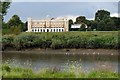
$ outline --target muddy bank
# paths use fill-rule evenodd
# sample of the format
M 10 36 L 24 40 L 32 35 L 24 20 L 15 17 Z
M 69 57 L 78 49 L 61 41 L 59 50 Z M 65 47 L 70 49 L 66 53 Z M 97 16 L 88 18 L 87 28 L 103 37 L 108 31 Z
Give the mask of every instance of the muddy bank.
M 116 49 L 54 49 L 48 48 L 44 49 L 38 48 L 31 49 L 33 48 L 29 49 L 31 48 L 27 49 L 19 50 L 19 51 L 13 48 L 9 48 L 5 50 L 4 49 L 3 53 L 10 53 L 8 54 L 13 53 L 19 54 L 18 53 L 33 54 L 64 54 L 68 55 L 73 54 L 74 56 L 74 54 L 89 55 L 118 55 L 118 50 Z

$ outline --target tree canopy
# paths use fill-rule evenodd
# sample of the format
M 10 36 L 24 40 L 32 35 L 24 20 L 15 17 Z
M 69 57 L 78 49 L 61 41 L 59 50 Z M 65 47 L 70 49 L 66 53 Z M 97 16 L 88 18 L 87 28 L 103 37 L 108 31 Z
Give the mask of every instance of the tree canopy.
M 7 22 L 7 25 L 8 27 L 15 26 L 23 25 L 23 23 L 18 16 L 19 15 L 13 15 L 11 19 Z
M 107 31 L 120 30 L 120 18 L 116 17 L 110 17 L 110 12 L 106 10 L 98 10 L 95 14 L 95 20 L 87 20 L 85 16 L 80 16 L 76 18 L 76 22 L 73 23 L 75 24 L 86 24 L 88 26 L 88 30 L 92 30 L 103 31 Z M 73 30 L 83 30 L 84 32 L 84 29 L 70 29 Z M 71 25 L 70 27 L 71 23 L 69 23 L 69 27 L 71 28 Z M 83 26 L 85 25 L 81 25 Z M 82 28 L 84 27 L 80 27 Z
M 110 12 L 105 10 L 98 10 L 95 14 L 95 20 L 100 21 L 102 20 L 110 17 Z
M 5 16 L 7 13 L 10 6 L 11 2 L 1 2 L 0 0 L 0 14 L 2 17 Z M 2 19 L 3 19 L 4 18 L 2 18 Z

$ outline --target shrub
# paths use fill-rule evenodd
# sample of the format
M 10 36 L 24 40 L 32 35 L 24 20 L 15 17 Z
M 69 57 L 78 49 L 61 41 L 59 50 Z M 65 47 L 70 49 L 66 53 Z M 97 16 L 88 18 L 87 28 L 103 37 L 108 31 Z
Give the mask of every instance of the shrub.
M 118 32 L 113 31 L 111 32 L 105 31 L 107 32 L 93 32 L 87 31 L 89 32 L 69 32 L 65 33 L 67 32 L 57 33 L 59 32 L 53 33 L 23 33 L 18 35 L 14 38 L 14 42 L 13 40 L 13 36 L 12 38 L 8 37 L 10 38 L 3 38 L 3 43 L 9 44 L 14 43 L 15 47 L 19 50 L 19 49 L 28 48 L 51 48 L 55 49 L 64 48 L 119 48 L 118 43 L 119 39 L 118 36 Z
M 3 50 L 7 47 L 13 47 L 14 46 L 13 39 L 14 41 L 14 36 L 16 35 L 4 35 L 2 38 L 1 42 L 2 44 L 2 50 Z

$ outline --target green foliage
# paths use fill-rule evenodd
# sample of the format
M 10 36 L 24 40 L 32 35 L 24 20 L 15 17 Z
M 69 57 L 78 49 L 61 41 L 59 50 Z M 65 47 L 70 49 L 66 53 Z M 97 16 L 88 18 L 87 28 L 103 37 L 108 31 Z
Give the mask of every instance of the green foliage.
M 3 74 L 2 72 L 3 79 L 4 78 L 118 78 L 118 73 L 114 73 L 109 71 L 92 71 L 88 73 L 85 73 L 83 72 L 79 69 L 73 65 L 70 67 L 69 67 L 70 69 L 62 71 L 58 70 L 55 68 L 45 68 L 37 72 L 33 72 L 32 69 L 26 68 L 17 67 L 11 66 L 7 64 L 3 64 L 2 67 Z
M 102 21 L 101 20 L 98 24 L 97 29 L 99 31 L 104 31 L 106 27 L 106 24 Z
M 20 26 L 23 27 L 23 23 L 18 16 L 19 15 L 13 15 L 11 19 L 7 22 L 7 28 L 9 28 L 13 26 L 16 27 Z
M 110 12 L 109 12 L 105 10 L 98 10 L 95 14 L 95 19 L 96 21 L 100 21 L 108 17 L 110 17 Z
M 88 76 L 90 78 L 107 78 L 105 77 L 110 78 L 117 78 L 118 76 L 118 74 L 107 71 L 93 71 L 89 73 Z
M 16 35 L 21 33 L 24 29 L 24 24 L 17 15 L 13 15 L 11 19 L 6 23 L 4 23 L 3 27 L 4 25 L 2 33 L 5 34 L 16 34 Z
M 45 48 L 49 48 L 51 43 L 51 40 L 50 39 L 52 38 L 48 39 L 50 38 L 46 36 L 48 35 L 43 35 L 45 34 L 41 35 L 30 33 L 26 34 L 28 33 L 25 34 L 24 32 L 23 34 L 21 34 L 16 37 L 15 36 L 14 43 L 17 49 L 26 48 L 31 48 L 29 47 L 37 48 L 35 47 Z
M 84 16 L 80 16 L 76 18 L 76 23 L 75 21 L 76 24 L 85 23 L 86 19 L 86 17 Z
M 11 66 L 7 64 L 3 64 L 2 67 L 2 76 L 5 78 L 31 78 L 32 74 L 33 76 L 33 71 L 32 70 L 28 68 L 14 67 Z
M 71 31 L 72 30 L 71 25 L 73 24 L 73 20 L 70 19 L 69 22 L 69 31 Z
M 13 44 L 14 36 L 16 35 L 5 35 L 3 36 L 2 37 L 2 41 L 1 39 L 0 43 L 2 43 L 2 48 L 3 50 L 7 48 L 8 47 L 14 47 L 14 42 Z
M 4 64 L 2 67 L 2 71 L 10 72 L 11 70 L 10 66 L 8 64 Z
M 9 9 L 11 2 L 8 2 L 4 0 L 5 2 L 0 1 L 0 28 L 1 30 L 4 25 L 4 20 L 3 22 L 4 18 L 4 17 L 7 13 L 8 8 Z
M 118 45 L 118 32 L 113 31 L 109 32 L 105 31 L 107 32 L 70 32 L 64 33 L 66 32 L 60 33 L 23 33 L 19 35 L 18 35 L 14 38 L 14 42 L 13 42 L 16 48 L 16 49 L 33 48 L 51 48 L 55 49 L 64 48 L 116 48 L 118 47 L 117 43 Z
M 2 34 L 4 35 L 9 34 L 13 34 L 17 35 L 21 33 L 22 31 L 22 26 L 20 24 L 19 26 L 15 27 L 17 26 L 12 26 L 8 29 L 2 29 Z
M 10 2 L 1 2 L 0 0 L 0 14 L 1 12 L 3 16 L 7 14 L 7 10 L 8 10 L 10 6 Z
M 110 17 L 110 12 L 106 10 L 98 10 L 95 14 L 95 20 L 87 20 L 85 16 L 80 16 L 76 18 L 76 22 L 73 23 L 76 24 L 86 24 L 88 26 L 88 30 L 91 31 L 93 31 L 95 29 L 98 31 L 111 31 L 120 30 L 120 25 L 119 21 L 120 23 L 120 18 L 114 17 Z M 78 28 L 74 29 L 70 29 L 70 31 L 85 31 L 84 28 L 80 29 L 76 29 Z M 69 28 L 71 25 L 72 24 L 69 24 Z
M 9 9 L 11 2 L 6 1 L 2 2 L 0 0 L 0 18 L 2 21 L 2 23 L 4 19 L 3 16 L 5 16 L 7 13 L 8 8 Z
M 85 29 L 86 25 L 84 24 L 82 24 L 79 30 L 80 31 L 86 31 L 86 27 Z

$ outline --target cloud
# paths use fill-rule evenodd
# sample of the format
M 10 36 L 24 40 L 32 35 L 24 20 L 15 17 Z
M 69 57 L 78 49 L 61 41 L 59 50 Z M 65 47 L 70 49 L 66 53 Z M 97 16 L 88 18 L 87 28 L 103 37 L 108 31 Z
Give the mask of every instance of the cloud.
M 55 19 L 65 19 L 69 20 L 72 19 L 74 23 L 76 20 L 76 18 L 80 15 L 66 15 L 64 16 L 59 16 Z
M 120 13 L 118 14 L 119 13 L 114 13 L 109 16 L 113 17 L 120 17 L 119 14 L 120 16 Z
M 87 20 L 94 20 L 94 18 L 87 18 Z

